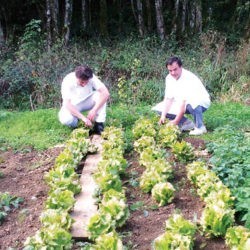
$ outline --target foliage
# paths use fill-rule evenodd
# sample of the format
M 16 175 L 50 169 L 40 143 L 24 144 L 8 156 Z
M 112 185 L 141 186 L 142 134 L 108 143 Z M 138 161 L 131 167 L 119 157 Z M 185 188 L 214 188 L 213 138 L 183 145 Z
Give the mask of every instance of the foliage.
M 153 243 L 153 249 L 156 250 L 167 249 L 165 250 L 176 249 L 192 249 L 194 244 L 194 237 L 196 230 L 196 225 L 192 223 L 192 222 L 185 219 L 184 218 L 181 214 L 175 213 L 166 221 L 165 233 L 164 233 L 155 239 Z
M 229 227 L 233 225 L 234 221 L 234 210 L 227 208 L 226 209 L 218 205 L 214 204 L 210 204 L 205 207 L 200 220 L 201 227 L 202 225 L 202 230 L 209 236 L 213 235 L 214 236 L 218 237 L 219 236 L 225 236 L 226 232 Z
M 123 249 L 123 245 L 121 240 L 118 234 L 114 231 L 109 233 L 101 235 L 96 239 L 96 243 L 93 248 L 97 250 L 100 249 L 114 249 L 121 250 Z
M 246 226 L 250 228 L 250 215 L 249 204 L 250 200 L 249 189 L 250 177 L 249 179 L 250 167 L 249 138 L 243 133 L 229 126 L 218 128 L 215 132 L 220 139 L 221 137 L 221 141 L 215 142 L 211 142 L 208 146 L 208 148 L 213 154 L 210 160 L 214 170 L 223 182 L 231 191 L 233 195 L 236 199 L 235 202 L 236 210 L 241 220 L 244 221 Z
M 0 225 L 1 225 L 3 221 L 9 212 L 14 209 L 19 207 L 20 204 L 24 202 L 23 198 L 14 196 L 10 194 L 7 192 L 3 193 L 0 193 Z
M 132 110 L 136 106 L 144 103 L 151 105 L 161 100 L 164 95 L 164 79 L 167 73 L 165 66 L 166 57 L 175 54 L 181 56 L 185 62 L 184 67 L 198 74 L 211 93 L 213 100 L 222 96 L 242 102 L 248 98 L 249 86 L 249 42 L 243 41 L 233 50 L 227 48 L 222 38 L 223 34 L 216 32 L 205 33 L 194 43 L 182 48 L 176 43 L 174 47 L 169 43 L 162 44 L 157 42 L 154 36 L 143 38 L 129 37 L 125 39 L 113 41 L 109 43 L 104 40 L 73 42 L 65 49 L 63 43 L 60 39 L 49 50 L 45 50 L 43 45 L 36 45 L 44 42 L 42 37 L 38 42 L 37 33 L 40 29 L 38 20 L 33 20 L 23 38 L 17 52 L 9 52 L 0 59 L 0 92 L 1 108 L 9 108 L 22 110 L 44 108 L 58 108 L 61 102 L 60 85 L 62 78 L 80 64 L 87 64 L 91 66 L 96 74 L 105 82 L 111 93 L 111 104 L 121 102 Z M 222 45 L 223 54 L 219 54 L 219 49 Z
M 176 143 L 178 138 L 179 138 L 180 132 L 178 126 L 169 124 L 170 123 L 166 123 L 166 126 L 165 124 L 161 126 L 158 133 L 157 142 L 163 147 L 167 148 L 172 146 Z
M 82 158 L 88 153 L 88 149 L 90 144 L 86 136 L 88 135 L 85 130 L 78 128 L 80 129 L 75 129 L 66 145 L 66 147 L 60 155 L 60 159 L 56 160 L 55 167 L 46 174 L 45 177 L 50 186 L 49 194 L 45 203 L 46 209 L 40 216 L 42 227 L 37 231 L 35 235 L 27 238 L 24 244 L 24 250 L 49 248 L 54 249 L 72 249 L 72 237 L 69 231 L 73 222 L 72 218 L 68 215 L 72 208 L 75 202 L 74 193 L 78 193 L 81 188 L 78 184 L 76 178 L 77 177 L 74 171 L 77 166 L 73 163 L 79 164 L 79 154 Z M 88 142 L 84 144 L 84 151 L 81 145 L 82 142 Z M 72 159 L 72 155 L 77 158 L 76 160 Z M 65 154 L 66 150 L 68 154 Z
M 183 140 L 179 142 L 178 141 L 172 144 L 172 152 L 178 161 L 183 162 L 189 162 L 195 159 L 194 153 L 194 149 L 191 144 Z
M 235 227 L 231 227 L 227 230 L 225 238 L 226 238 L 226 243 L 230 248 L 231 249 L 248 249 L 250 246 L 250 231 L 242 226 L 233 226 Z
M 60 227 L 51 227 L 53 226 L 49 227 L 43 228 L 36 232 L 35 236 L 29 237 L 27 238 L 24 244 L 25 245 L 24 250 L 30 250 L 48 248 L 49 246 L 53 249 L 63 249 L 68 250 L 72 249 L 72 241 L 71 243 L 72 238 L 70 233 L 66 230 Z
M 162 183 L 157 183 L 152 189 L 152 196 L 159 204 L 159 206 L 163 206 L 168 203 L 169 203 L 173 200 L 174 196 L 175 189 L 174 188 L 172 184 L 168 182 L 164 182 Z

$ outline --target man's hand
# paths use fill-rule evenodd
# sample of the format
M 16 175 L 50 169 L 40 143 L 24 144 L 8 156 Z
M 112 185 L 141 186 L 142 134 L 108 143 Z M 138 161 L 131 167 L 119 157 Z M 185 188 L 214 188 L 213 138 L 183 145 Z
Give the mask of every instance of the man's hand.
M 165 123 L 166 118 L 165 117 L 161 117 L 158 123 L 160 124 L 160 125 Z
M 87 117 L 90 121 L 94 121 L 95 117 L 96 117 L 97 111 L 95 109 L 91 109 L 88 113 Z
M 175 120 L 171 120 L 169 123 L 173 125 L 177 125 L 178 124 Z
M 85 117 L 83 117 L 82 120 L 87 127 L 91 127 L 92 126 L 92 122 L 90 121 L 91 120 Z

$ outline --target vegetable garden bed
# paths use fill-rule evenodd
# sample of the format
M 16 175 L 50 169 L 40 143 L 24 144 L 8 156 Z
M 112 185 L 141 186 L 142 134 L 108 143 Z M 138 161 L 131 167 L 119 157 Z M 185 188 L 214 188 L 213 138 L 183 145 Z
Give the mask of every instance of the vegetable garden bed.
M 130 215 L 124 226 L 116 231 L 121 232 L 123 244 L 130 249 L 146 250 L 151 249 L 152 241 L 164 232 L 165 221 L 169 218 L 176 209 L 180 211 L 186 219 L 193 220 L 199 219 L 203 210 L 205 205 L 198 196 L 194 187 L 187 179 L 185 164 L 177 162 L 173 165 L 173 178 L 170 182 L 175 186 L 176 190 L 173 201 L 165 206 L 159 207 L 156 202 L 152 199 L 151 194 L 143 193 L 137 184 L 138 177 L 143 173 L 144 169 L 139 163 L 137 153 L 133 152 L 125 157 L 130 165 L 126 170 L 126 173 L 122 180 L 126 191 L 127 200 L 130 210 Z M 28 236 L 32 236 L 40 227 L 39 217 L 44 207 L 44 202 L 47 197 L 48 186 L 44 184 L 43 179 L 44 173 L 53 167 L 55 158 L 60 152 L 61 148 L 56 148 L 37 154 L 34 150 L 24 154 L 22 153 L 6 152 L 1 155 L 1 159 L 0 168 L 4 175 L 0 182 L 0 192 L 9 192 L 14 195 L 24 198 L 24 202 L 19 209 L 14 209 L 0 227 L 0 249 L 7 249 L 11 247 L 15 249 L 22 249 L 23 243 Z M 220 238 L 207 239 L 197 231 L 196 236 L 194 249 L 228 249 L 225 245 L 224 240 Z M 208 156 L 203 153 L 204 145 L 204 141 L 194 138 L 186 138 L 185 140 L 191 143 L 198 153 L 203 154 L 203 158 Z M 74 249 L 80 249 L 79 244 L 75 242 Z

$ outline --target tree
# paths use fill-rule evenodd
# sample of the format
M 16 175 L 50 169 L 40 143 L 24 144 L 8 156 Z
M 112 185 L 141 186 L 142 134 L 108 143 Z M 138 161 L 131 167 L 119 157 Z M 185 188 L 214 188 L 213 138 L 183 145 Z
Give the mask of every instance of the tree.
M 107 4 L 106 0 L 100 0 L 100 17 L 99 21 L 100 25 L 100 33 L 102 36 L 106 36 L 108 35 L 107 22 Z
M 65 7 L 64 24 L 64 41 L 65 45 L 68 45 L 70 36 L 70 30 L 72 14 L 72 0 L 65 0 Z
M 162 6 L 162 0 L 155 0 L 156 17 L 157 31 L 159 36 L 161 40 L 164 40 L 166 36 L 165 33 L 164 21 L 163 17 Z

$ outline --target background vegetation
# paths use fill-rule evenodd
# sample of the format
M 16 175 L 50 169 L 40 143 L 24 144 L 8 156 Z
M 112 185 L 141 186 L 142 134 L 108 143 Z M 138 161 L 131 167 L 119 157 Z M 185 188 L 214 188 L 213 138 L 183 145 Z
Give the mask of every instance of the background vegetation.
M 249 102 L 250 45 L 249 40 L 249 33 L 250 1 L 241 0 L 237 1 L 214 1 L 199 0 L 163 1 L 159 0 L 151 1 L 145 0 L 117 1 L 101 0 L 97 1 L 81 0 L 72 1 L 70 0 L 24 1 L 18 6 L 15 0 L 3 1 L 0 10 L 0 108 L 15 110 L 34 110 L 42 108 L 59 108 L 61 103 L 60 94 L 60 85 L 62 78 L 80 64 L 88 64 L 107 85 L 111 92 L 111 104 L 122 103 L 137 105 L 141 103 L 152 104 L 162 99 L 164 91 L 164 79 L 166 74 L 165 63 L 166 58 L 173 54 L 181 56 L 184 62 L 184 66 L 199 75 L 208 89 L 213 100 Z

